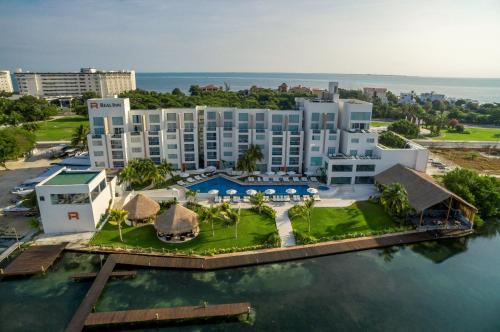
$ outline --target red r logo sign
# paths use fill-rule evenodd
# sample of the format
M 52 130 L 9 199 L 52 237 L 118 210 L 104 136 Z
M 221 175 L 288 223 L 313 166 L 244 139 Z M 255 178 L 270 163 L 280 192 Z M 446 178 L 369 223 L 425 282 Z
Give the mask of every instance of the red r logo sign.
M 92 109 L 96 108 L 94 109 L 98 109 L 98 103 L 96 102 L 91 102 L 90 104 L 90 108 Z
M 79 220 L 79 213 L 77 212 L 68 212 L 68 219 L 71 220 Z

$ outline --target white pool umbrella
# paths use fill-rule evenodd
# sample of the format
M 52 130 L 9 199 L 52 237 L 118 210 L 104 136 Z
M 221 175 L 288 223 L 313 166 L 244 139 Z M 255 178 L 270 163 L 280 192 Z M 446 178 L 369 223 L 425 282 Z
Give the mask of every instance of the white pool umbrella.
M 246 191 L 246 194 L 252 196 L 257 194 L 257 191 L 253 189 L 250 189 Z
M 272 171 L 269 171 L 265 173 L 268 175 L 274 175 L 276 174 Z
M 286 174 L 286 173 L 282 171 L 278 171 L 276 174 L 279 176 L 282 176 Z
M 189 173 L 183 172 L 179 174 L 181 176 L 179 177 L 185 178 L 189 177 Z
M 291 195 L 296 194 L 297 190 L 296 192 L 296 189 L 292 188 L 290 188 L 286 190 L 286 193 Z
M 318 191 L 316 188 L 309 188 L 308 187 L 307 192 L 311 194 L 315 194 L 319 192 Z
M 213 190 L 209 190 L 208 193 L 209 194 L 213 195 L 217 195 L 219 192 L 219 190 L 215 189 L 211 189 Z
M 226 194 L 231 195 L 235 195 L 237 192 L 238 191 L 234 189 L 230 189 L 226 191 Z
M 266 191 L 265 189 L 265 194 L 268 195 L 273 195 L 276 191 L 273 189 L 267 189 Z
M 200 174 L 205 172 L 205 169 L 197 169 L 196 168 L 195 173 Z
M 294 171 L 289 171 L 288 170 L 287 175 L 294 175 L 297 173 Z
M 207 172 L 212 172 L 216 171 L 216 167 L 214 166 L 209 166 L 204 170 Z

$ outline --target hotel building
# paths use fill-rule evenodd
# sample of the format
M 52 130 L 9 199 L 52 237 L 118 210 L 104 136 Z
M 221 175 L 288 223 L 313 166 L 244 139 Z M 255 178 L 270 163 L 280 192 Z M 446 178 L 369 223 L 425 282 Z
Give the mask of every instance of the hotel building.
M 328 91 L 323 98 L 308 99 L 296 98 L 297 110 L 242 109 L 199 106 L 189 109 L 131 110 L 128 98 L 90 99 L 88 103 L 91 132 L 88 139 L 92 168 L 121 168 L 132 158 L 148 158 L 157 163 L 164 159 L 180 170 L 191 170 L 213 166 L 219 169 L 234 168 L 239 157 L 253 144 L 258 145 L 265 157 L 256 164 L 260 171 L 294 171 L 298 173 L 325 174 L 329 183 L 340 184 L 371 183 L 374 175 L 398 163 L 420 171 L 425 170 L 428 156 L 427 150 L 410 142 L 407 149 L 389 149 L 378 144 L 378 134 L 370 131 L 372 104 L 357 100 L 340 100 L 337 93 L 338 83 L 330 82 Z
M 13 92 L 13 87 L 11 78 L 10 73 L 10 71 L 0 71 L 0 91 L 11 93 Z
M 135 90 L 136 88 L 135 71 L 102 71 L 92 68 L 83 68 L 78 72 L 23 72 L 20 70 L 15 73 L 20 95 L 28 95 L 47 98 L 66 97 L 75 97 L 80 96 L 85 92 L 94 92 L 102 97 L 111 97 L 126 91 Z

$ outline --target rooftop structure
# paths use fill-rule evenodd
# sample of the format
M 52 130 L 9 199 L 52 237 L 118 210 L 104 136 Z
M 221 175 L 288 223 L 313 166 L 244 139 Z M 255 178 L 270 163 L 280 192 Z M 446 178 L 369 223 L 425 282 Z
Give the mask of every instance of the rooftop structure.
M 98 95 L 104 97 L 110 97 L 128 91 L 136 89 L 135 72 L 123 70 L 119 71 L 101 71 L 94 68 L 83 68 L 78 72 L 24 72 L 20 69 L 15 73 L 19 91 L 20 94 L 48 98 L 81 96 L 84 92 L 94 92 Z
M 99 175 L 100 172 L 96 171 L 82 172 L 78 172 L 62 171 L 49 179 L 43 184 L 48 185 L 74 185 L 87 184 L 92 181 L 95 177 Z
M 371 87 L 364 87 L 363 90 L 363 94 L 371 100 L 375 98 L 379 98 L 382 103 L 387 103 L 388 101 L 386 94 L 387 94 L 387 88 Z

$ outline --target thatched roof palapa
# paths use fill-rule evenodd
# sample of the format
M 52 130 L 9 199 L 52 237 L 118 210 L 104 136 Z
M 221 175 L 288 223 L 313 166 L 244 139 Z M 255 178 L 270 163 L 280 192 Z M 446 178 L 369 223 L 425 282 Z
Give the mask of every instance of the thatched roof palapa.
M 139 193 L 124 205 L 123 209 L 127 211 L 129 220 L 142 220 L 147 219 L 153 217 L 158 213 L 160 209 L 160 205 L 156 202 L 150 198 L 143 194 Z
M 159 215 L 155 222 L 155 226 L 156 230 L 160 233 L 169 234 L 176 234 L 187 233 L 192 231 L 197 233 L 199 229 L 198 215 L 191 210 L 186 208 L 180 204 L 176 204 L 171 206 L 168 210 Z

